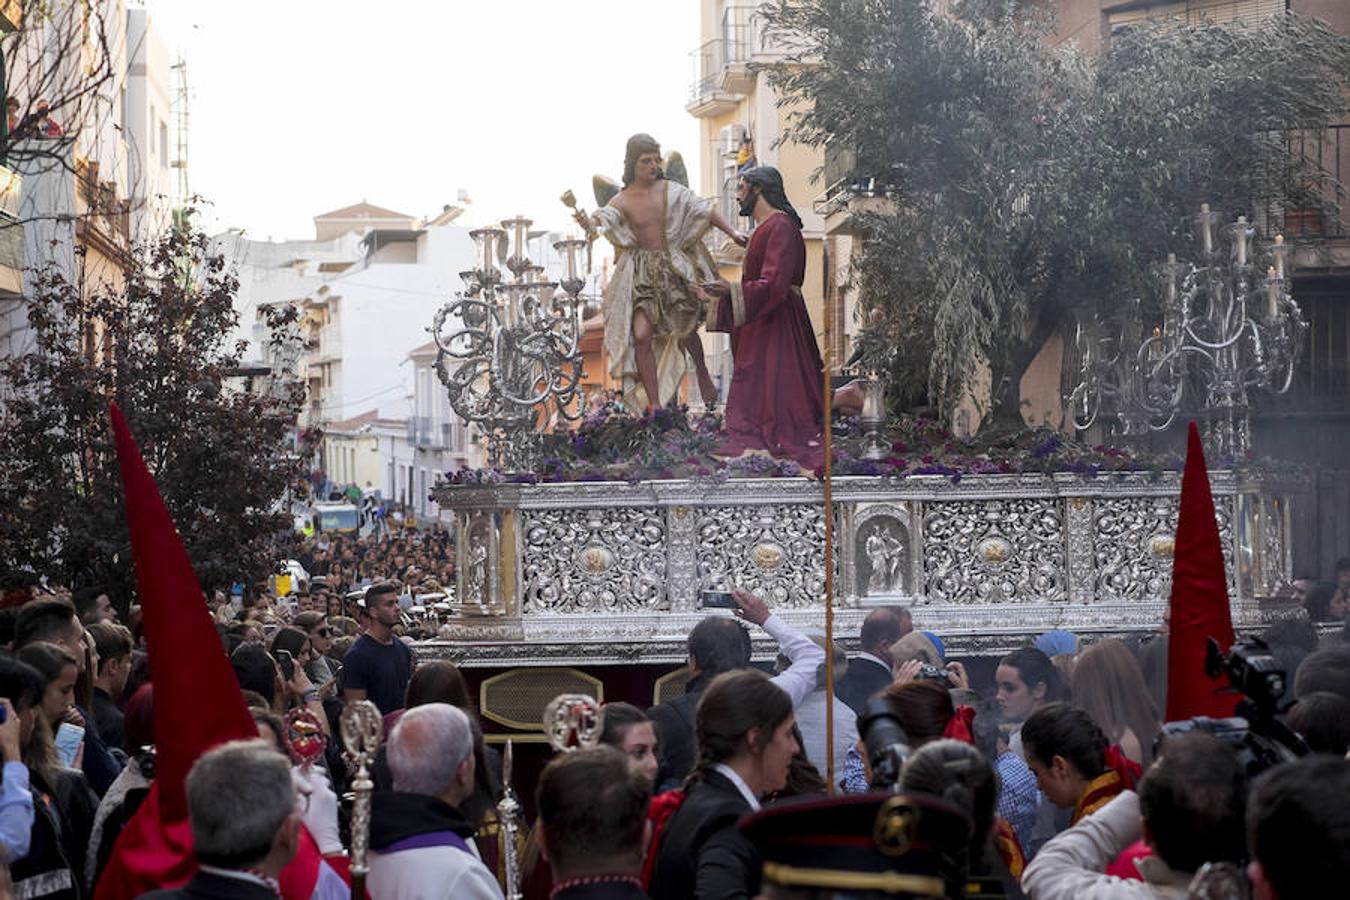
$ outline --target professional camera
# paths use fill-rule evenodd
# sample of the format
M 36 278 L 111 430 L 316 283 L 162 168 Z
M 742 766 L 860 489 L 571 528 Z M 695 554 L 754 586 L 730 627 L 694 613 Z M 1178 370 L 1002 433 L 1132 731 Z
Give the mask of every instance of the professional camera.
M 875 789 L 893 789 L 898 782 L 904 762 L 910 752 L 908 739 L 890 701 L 885 696 L 875 696 L 868 700 L 858 720 L 858 730 L 863 741 L 872 772 L 871 787 Z
M 1285 690 L 1285 672 L 1263 641 L 1254 638 L 1234 643 L 1226 656 L 1214 639 L 1209 638 L 1204 672 L 1212 679 L 1226 674 L 1233 689 L 1245 697 L 1237 706 L 1238 716 L 1220 719 L 1198 717 L 1164 724 L 1156 745 L 1161 746 L 1168 736 L 1198 731 L 1210 733 L 1234 747 L 1249 778 L 1310 752 L 1306 742 L 1279 719 L 1279 701 Z

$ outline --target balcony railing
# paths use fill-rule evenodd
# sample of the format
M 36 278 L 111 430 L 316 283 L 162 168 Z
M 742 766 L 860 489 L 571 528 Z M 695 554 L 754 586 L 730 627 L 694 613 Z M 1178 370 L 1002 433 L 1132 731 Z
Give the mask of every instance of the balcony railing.
M 430 448 L 448 448 L 452 446 L 452 424 L 447 422 L 437 423 L 432 418 L 423 416 L 413 416 L 407 420 L 407 440 L 408 444 L 415 447 Z
M 694 105 L 713 97 L 721 92 L 721 77 L 726 58 L 726 41 L 718 39 L 707 42 L 691 53 L 694 77 L 691 86 L 688 101 L 688 105 Z
M 1350 124 L 1336 124 L 1321 130 L 1291 132 L 1284 137 L 1289 153 L 1317 174 L 1309 187 L 1315 199 L 1303 205 L 1269 203 L 1264 211 L 1263 230 L 1270 234 L 1281 232 L 1292 238 L 1344 238 L 1350 236 L 1350 212 L 1346 208 L 1346 187 L 1342 176 L 1350 177 Z

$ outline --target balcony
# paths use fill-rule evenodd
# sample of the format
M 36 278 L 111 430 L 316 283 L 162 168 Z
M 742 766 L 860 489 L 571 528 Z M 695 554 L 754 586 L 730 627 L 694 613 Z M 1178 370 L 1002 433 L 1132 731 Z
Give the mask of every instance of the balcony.
M 1301 205 L 1270 203 L 1257 218 L 1266 234 L 1283 233 L 1293 239 L 1312 240 L 1350 238 L 1350 215 L 1346 209 L 1346 189 L 1342 176 L 1350 177 L 1350 124 L 1337 124 L 1322 130 L 1291 132 L 1284 137 L 1289 153 L 1320 175 L 1304 186 L 1313 196 Z
M 437 423 L 432 418 L 423 416 L 412 416 L 407 421 L 407 443 L 411 446 L 427 449 L 448 448 L 452 447 L 452 425 L 447 422 Z
M 747 45 L 750 63 L 765 63 L 781 62 L 790 55 L 801 52 L 800 41 L 794 41 L 792 34 L 772 26 L 764 12 L 756 9 L 750 12 L 747 30 Z
M 728 6 L 724 11 L 721 27 L 722 41 L 725 55 L 721 69 L 721 89 L 728 94 L 744 94 L 753 87 L 754 77 L 749 68 L 749 59 L 752 42 L 752 19 L 755 13 L 753 6 Z
M 733 110 L 741 100 L 741 95 L 727 90 L 723 82 L 724 71 L 727 67 L 729 49 L 725 39 L 716 39 L 706 43 L 690 54 L 694 75 L 685 109 L 692 115 L 699 118 L 714 117 Z M 735 52 L 734 46 L 730 51 Z

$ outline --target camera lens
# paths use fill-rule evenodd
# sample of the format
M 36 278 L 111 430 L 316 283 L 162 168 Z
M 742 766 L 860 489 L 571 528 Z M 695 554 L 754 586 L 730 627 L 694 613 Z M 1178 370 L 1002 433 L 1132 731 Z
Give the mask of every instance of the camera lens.
M 892 788 L 897 782 L 905 759 L 909 753 L 908 739 L 889 700 L 881 695 L 868 700 L 858 721 L 858 729 L 863 740 L 872 770 L 872 788 Z

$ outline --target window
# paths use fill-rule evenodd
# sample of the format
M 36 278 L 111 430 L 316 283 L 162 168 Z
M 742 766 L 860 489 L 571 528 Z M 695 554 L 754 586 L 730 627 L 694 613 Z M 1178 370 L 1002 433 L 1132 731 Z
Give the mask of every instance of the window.
M 160 157 L 162 164 L 167 165 L 169 159 L 168 152 L 168 135 L 167 124 L 160 120 L 159 129 Z
M 1288 0 L 1169 0 L 1135 8 L 1107 13 L 1109 30 L 1113 31 L 1152 20 L 1173 20 L 1181 24 L 1194 25 L 1206 21 L 1222 24 L 1238 20 L 1253 23 L 1272 15 L 1285 13 Z

